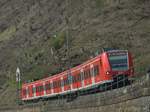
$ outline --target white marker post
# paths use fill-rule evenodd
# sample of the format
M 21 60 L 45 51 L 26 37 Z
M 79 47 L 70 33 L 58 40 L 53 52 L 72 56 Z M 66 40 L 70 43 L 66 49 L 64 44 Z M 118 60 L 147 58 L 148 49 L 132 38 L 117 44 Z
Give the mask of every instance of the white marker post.
M 20 71 L 19 67 L 17 67 L 16 72 L 16 78 L 17 90 L 17 102 L 19 105 L 20 93 L 20 83 L 21 79 L 20 75 Z

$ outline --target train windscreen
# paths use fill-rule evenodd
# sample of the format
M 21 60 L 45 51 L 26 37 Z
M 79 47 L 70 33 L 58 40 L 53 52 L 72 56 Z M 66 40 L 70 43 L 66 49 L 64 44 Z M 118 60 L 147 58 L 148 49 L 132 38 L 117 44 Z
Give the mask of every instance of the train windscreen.
M 110 52 L 108 53 L 109 59 L 110 64 L 112 68 L 112 70 L 116 71 L 120 70 L 118 71 L 123 71 L 128 70 L 128 56 L 127 51 L 119 51 L 115 52 Z

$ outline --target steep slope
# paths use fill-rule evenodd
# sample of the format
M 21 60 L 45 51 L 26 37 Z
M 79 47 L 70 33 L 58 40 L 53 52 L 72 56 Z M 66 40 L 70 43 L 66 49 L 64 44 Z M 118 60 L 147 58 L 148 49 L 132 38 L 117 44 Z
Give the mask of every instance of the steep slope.
M 1 90 L 6 92 L 2 89 L 6 87 L 15 89 L 15 71 L 17 66 L 19 66 L 22 72 L 22 78 L 25 82 L 25 80 L 41 78 L 53 74 L 57 72 L 62 71 L 67 68 L 68 63 L 65 63 L 68 59 L 66 51 L 66 35 L 68 35 L 69 39 L 71 66 L 73 66 L 83 62 L 95 54 L 95 52 L 100 52 L 102 47 L 107 47 L 124 49 L 128 49 L 132 52 L 135 59 L 135 68 L 137 73 L 144 73 L 149 66 L 150 60 L 149 61 L 150 55 L 150 37 L 150 0 L 122 0 L 124 1 L 116 0 L 70 0 L 68 1 L 56 0 L 0 0 L 0 69 L 0 76 Z M 4 99 L 5 99 L 6 103 L 11 102 L 7 100 L 7 95 L 3 98 L 3 94 L 0 98 Z M 54 56 L 52 54 L 51 48 L 53 48 Z M 9 91 L 8 89 L 5 91 Z M 16 99 L 12 99 L 12 101 Z

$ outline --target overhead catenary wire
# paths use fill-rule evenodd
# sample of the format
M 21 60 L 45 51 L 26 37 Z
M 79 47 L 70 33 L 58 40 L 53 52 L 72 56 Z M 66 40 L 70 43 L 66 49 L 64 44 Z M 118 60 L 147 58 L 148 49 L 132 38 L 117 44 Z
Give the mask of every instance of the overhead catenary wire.
M 71 37 L 69 29 L 70 29 L 69 13 L 70 8 L 69 5 L 70 7 L 70 2 L 69 1 L 71 0 L 66 0 L 66 15 L 65 19 L 66 25 L 66 45 L 67 53 L 66 51 L 67 61 L 68 75 L 69 83 L 71 83 L 71 73 L 70 69 L 71 71 L 71 67 L 70 54 L 70 35 Z

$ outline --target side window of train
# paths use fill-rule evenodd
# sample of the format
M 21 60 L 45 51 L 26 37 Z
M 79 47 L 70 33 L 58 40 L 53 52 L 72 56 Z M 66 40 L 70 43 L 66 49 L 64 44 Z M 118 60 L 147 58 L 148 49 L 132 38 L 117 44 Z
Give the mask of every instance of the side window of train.
M 78 82 L 81 81 L 81 77 L 79 72 L 76 77 L 76 81 Z
M 88 79 L 90 76 L 90 70 L 88 68 L 84 73 L 84 79 Z
M 29 88 L 27 86 L 26 91 L 26 95 L 29 95 Z
M 61 79 L 61 87 L 65 86 L 64 85 L 64 81 L 65 80 Z
M 38 87 L 36 85 L 36 92 L 38 92 Z
M 69 83 L 67 76 L 64 80 L 64 86 L 68 85 Z
M 88 70 L 84 71 L 84 79 L 87 79 L 87 71 Z
M 81 77 L 80 72 L 77 76 L 77 80 L 80 81 L 81 81 Z
M 36 87 L 33 86 L 32 89 L 32 93 L 36 93 Z
M 73 76 L 69 73 L 68 75 L 67 73 L 68 84 L 72 84 L 73 80 Z
M 39 86 L 37 86 L 36 89 L 37 92 L 42 92 L 43 90 L 43 85 Z
M 55 81 L 53 83 L 54 88 L 62 87 L 61 86 L 61 81 L 59 80 Z
M 63 81 L 64 86 L 66 86 L 66 78 L 64 78 Z
M 73 80 L 75 84 L 78 80 L 78 76 L 76 74 L 73 79 Z
M 51 87 L 53 90 L 54 87 L 53 82 L 51 82 Z
M 50 90 L 52 86 L 51 87 L 51 83 L 48 83 L 45 85 L 46 89 L 46 90 Z
M 36 88 L 36 92 L 39 92 L 39 89 L 37 85 Z
M 35 86 L 33 91 L 34 91 L 35 94 L 36 92 L 36 88 Z
M 56 81 L 53 81 L 53 88 L 56 88 Z
M 78 73 L 77 75 L 73 76 L 72 77 L 73 83 L 75 83 L 79 81 L 80 81 L 80 74 Z
M 75 83 L 76 81 L 76 76 L 72 76 L 72 83 Z
M 61 80 L 58 80 L 58 87 L 61 87 Z
M 87 72 L 87 78 L 90 78 L 91 76 L 90 69 L 88 69 Z
M 81 81 L 84 80 L 84 73 L 83 69 L 80 71 Z
M 94 66 L 92 64 L 90 68 L 90 73 L 93 78 L 94 75 Z
M 94 67 L 94 76 L 97 76 L 99 73 L 99 66 L 97 65 L 95 66 Z
M 42 84 L 41 89 L 41 93 L 44 89 L 44 86 Z
M 32 93 L 34 93 L 34 87 L 32 87 Z
M 42 92 L 43 90 L 43 85 L 39 86 L 39 92 Z

